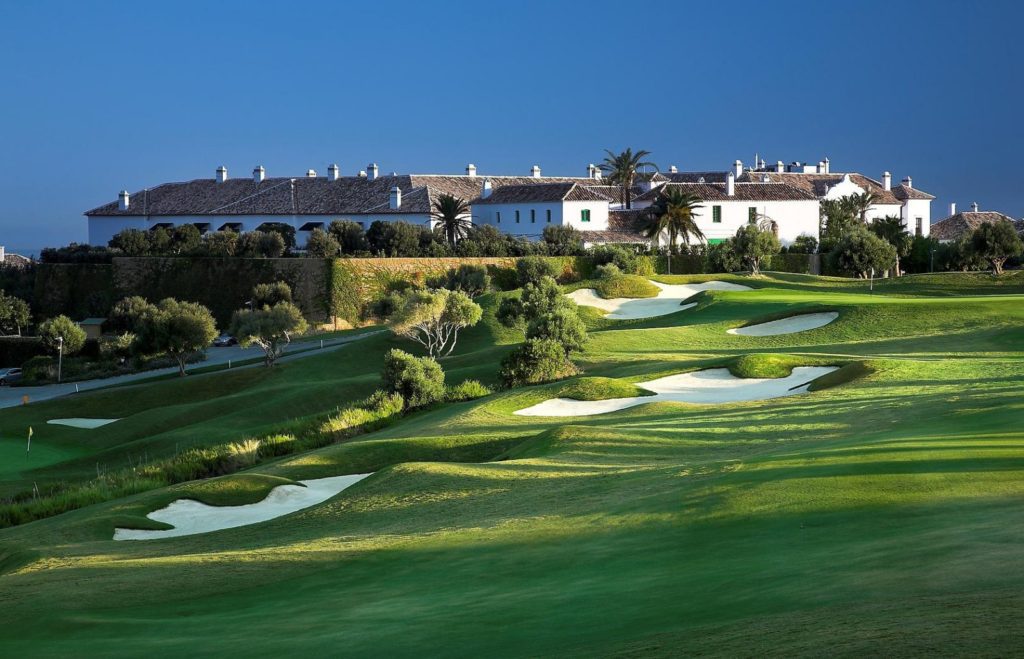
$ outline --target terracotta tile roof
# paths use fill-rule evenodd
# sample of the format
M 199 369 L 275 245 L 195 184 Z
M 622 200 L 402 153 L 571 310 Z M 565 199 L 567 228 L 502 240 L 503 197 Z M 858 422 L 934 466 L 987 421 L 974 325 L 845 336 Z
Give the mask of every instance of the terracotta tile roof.
M 472 203 L 479 204 L 535 203 L 567 201 L 592 201 L 611 202 L 610 198 L 583 185 L 573 182 L 566 183 L 555 183 L 507 185 L 499 187 L 492 192 L 491 196 L 485 199 L 477 199 Z
M 760 181 L 766 175 L 770 181 L 784 183 L 811 193 L 819 198 L 824 197 L 830 188 L 842 181 L 846 174 L 840 173 L 819 174 L 814 173 L 745 172 L 738 180 L 745 181 Z M 864 175 L 856 173 L 849 173 L 851 181 L 863 189 L 872 192 L 875 196 L 878 204 L 902 205 L 901 200 L 891 191 L 885 191 L 882 183 Z
M 33 261 L 29 258 L 19 254 L 7 252 L 2 262 L 0 262 L 0 267 L 22 268 L 30 265 Z
M 634 244 L 641 243 L 646 244 L 651 241 L 644 236 L 642 232 L 647 223 L 646 210 L 630 209 L 632 210 L 614 210 L 609 212 L 609 225 L 607 230 L 601 231 L 581 231 L 585 242 L 590 244 L 599 243 L 627 243 Z
M 636 198 L 636 201 L 654 201 L 662 190 L 670 188 L 677 188 L 696 195 L 705 201 L 779 201 L 816 200 L 815 196 L 811 193 L 783 183 L 766 183 L 738 182 L 735 186 L 735 195 L 730 197 L 726 193 L 726 183 L 672 183 L 657 187 Z
M 895 197 L 901 201 L 909 199 L 926 200 L 933 200 L 935 197 L 918 189 L 910 187 L 902 183 L 892 188 L 892 192 Z
M 706 183 L 726 183 L 727 171 L 696 171 L 694 172 L 684 172 L 668 173 L 664 175 L 672 182 L 677 183 L 695 183 L 702 182 L 701 179 Z
M 967 235 L 982 224 L 1007 220 L 1014 224 L 1018 232 L 1024 234 L 1024 220 L 1016 220 L 1002 213 L 993 211 L 982 211 L 978 212 L 964 211 L 931 224 L 930 229 L 930 236 L 941 241 L 955 241 Z
M 594 179 L 570 177 L 543 177 L 517 176 L 393 175 L 371 179 L 364 177 L 343 177 L 334 181 L 321 177 L 269 178 L 259 183 L 250 178 L 229 179 L 221 184 L 211 178 L 164 184 L 131 194 L 129 208 L 122 212 L 115 201 L 85 212 L 86 216 L 265 215 L 321 214 L 328 215 L 352 215 L 373 213 L 418 214 L 429 212 L 434 201 L 442 194 L 447 193 L 471 201 L 478 198 L 485 178 L 489 178 L 495 191 L 507 185 L 542 185 L 556 183 L 576 183 L 584 185 Z M 388 205 L 390 189 L 397 186 L 403 193 L 400 209 L 391 210 Z

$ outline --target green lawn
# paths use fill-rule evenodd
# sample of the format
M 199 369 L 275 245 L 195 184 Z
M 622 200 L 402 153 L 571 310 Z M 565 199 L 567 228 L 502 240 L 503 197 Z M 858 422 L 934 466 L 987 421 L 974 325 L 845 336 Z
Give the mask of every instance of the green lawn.
M 906 277 L 872 293 L 866 283 L 771 274 L 763 278 L 707 277 L 751 284 L 757 291 L 702 293 L 697 308 L 645 321 L 609 321 L 588 313 L 592 339 L 582 359 L 586 378 L 515 390 L 417 413 L 375 434 L 256 466 L 251 473 L 154 490 L 0 531 L 0 599 L 6 603 L 0 643 L 11 656 L 436 655 L 831 655 L 1016 654 L 1024 639 L 1018 616 L 1024 597 L 1024 278 L 1003 285 L 983 275 Z M 100 456 L 120 456 L 128 448 L 167 451 L 174 442 L 228 440 L 307 421 L 375 388 L 382 352 L 400 342 L 381 335 L 333 353 L 283 366 L 126 388 L 0 412 L 2 479 L 21 484 L 48 472 L 80 475 Z M 844 365 L 821 391 L 787 398 L 713 406 L 658 402 L 600 416 L 560 419 L 513 416 L 512 412 L 554 396 L 597 398 L 636 394 L 634 383 L 682 370 L 725 365 L 741 376 L 781 376 L 798 364 Z M 262 524 L 209 534 L 144 542 L 112 542 L 115 525 L 149 526 L 144 514 L 184 496 L 219 505 L 253 502 L 284 481 L 372 471 L 377 473 L 322 505 Z M 451 382 L 471 377 L 493 382 L 498 362 L 517 337 L 493 323 L 494 298 L 486 298 L 485 323 L 462 339 L 458 355 L 444 362 Z M 725 330 L 759 319 L 824 307 L 840 313 L 837 322 L 805 333 L 764 338 L 729 335 Z M 29 473 L 16 465 L 28 423 L 37 429 L 33 444 L 61 451 L 87 446 L 88 455 L 39 453 L 40 466 Z M 40 425 L 42 416 L 126 416 L 125 421 L 92 431 Z M 941 277 L 960 295 L 936 291 Z

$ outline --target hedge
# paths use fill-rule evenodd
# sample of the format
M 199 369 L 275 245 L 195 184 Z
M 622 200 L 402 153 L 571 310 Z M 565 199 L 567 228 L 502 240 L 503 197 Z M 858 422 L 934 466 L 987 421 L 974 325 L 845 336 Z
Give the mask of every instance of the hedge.
M 19 367 L 33 357 L 49 353 L 38 337 L 2 336 L 0 340 L 0 367 Z

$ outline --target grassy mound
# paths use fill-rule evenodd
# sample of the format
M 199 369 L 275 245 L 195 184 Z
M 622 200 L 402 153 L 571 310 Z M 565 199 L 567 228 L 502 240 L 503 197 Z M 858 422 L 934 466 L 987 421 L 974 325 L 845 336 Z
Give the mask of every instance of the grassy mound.
M 856 361 L 844 365 L 837 370 L 820 377 L 813 381 L 808 388 L 808 391 L 813 392 L 822 390 L 848 383 L 860 378 L 866 377 L 876 372 L 877 369 L 867 361 Z
M 605 299 L 624 298 L 649 298 L 656 297 L 661 290 L 648 280 L 638 275 L 622 274 L 598 280 L 595 285 L 595 289 L 598 295 Z
M 728 369 L 734 376 L 742 378 L 782 378 L 790 375 L 794 367 L 810 365 L 807 358 L 783 354 L 755 354 L 741 355 L 728 363 Z
M 556 397 L 585 401 L 593 401 L 620 398 L 655 395 L 654 393 L 628 382 L 612 378 L 600 377 L 581 377 L 568 382 L 558 389 Z

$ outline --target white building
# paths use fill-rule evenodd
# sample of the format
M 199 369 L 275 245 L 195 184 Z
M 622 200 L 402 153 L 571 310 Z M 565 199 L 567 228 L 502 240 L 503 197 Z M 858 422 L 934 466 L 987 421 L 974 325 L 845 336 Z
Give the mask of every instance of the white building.
M 577 182 L 506 185 L 493 191 L 487 178 L 481 196 L 472 203 L 472 217 L 475 224 L 492 225 L 509 234 L 534 238 L 540 238 L 546 226 L 570 226 L 581 231 L 604 231 L 608 229 L 609 210 L 611 199 L 605 195 Z

